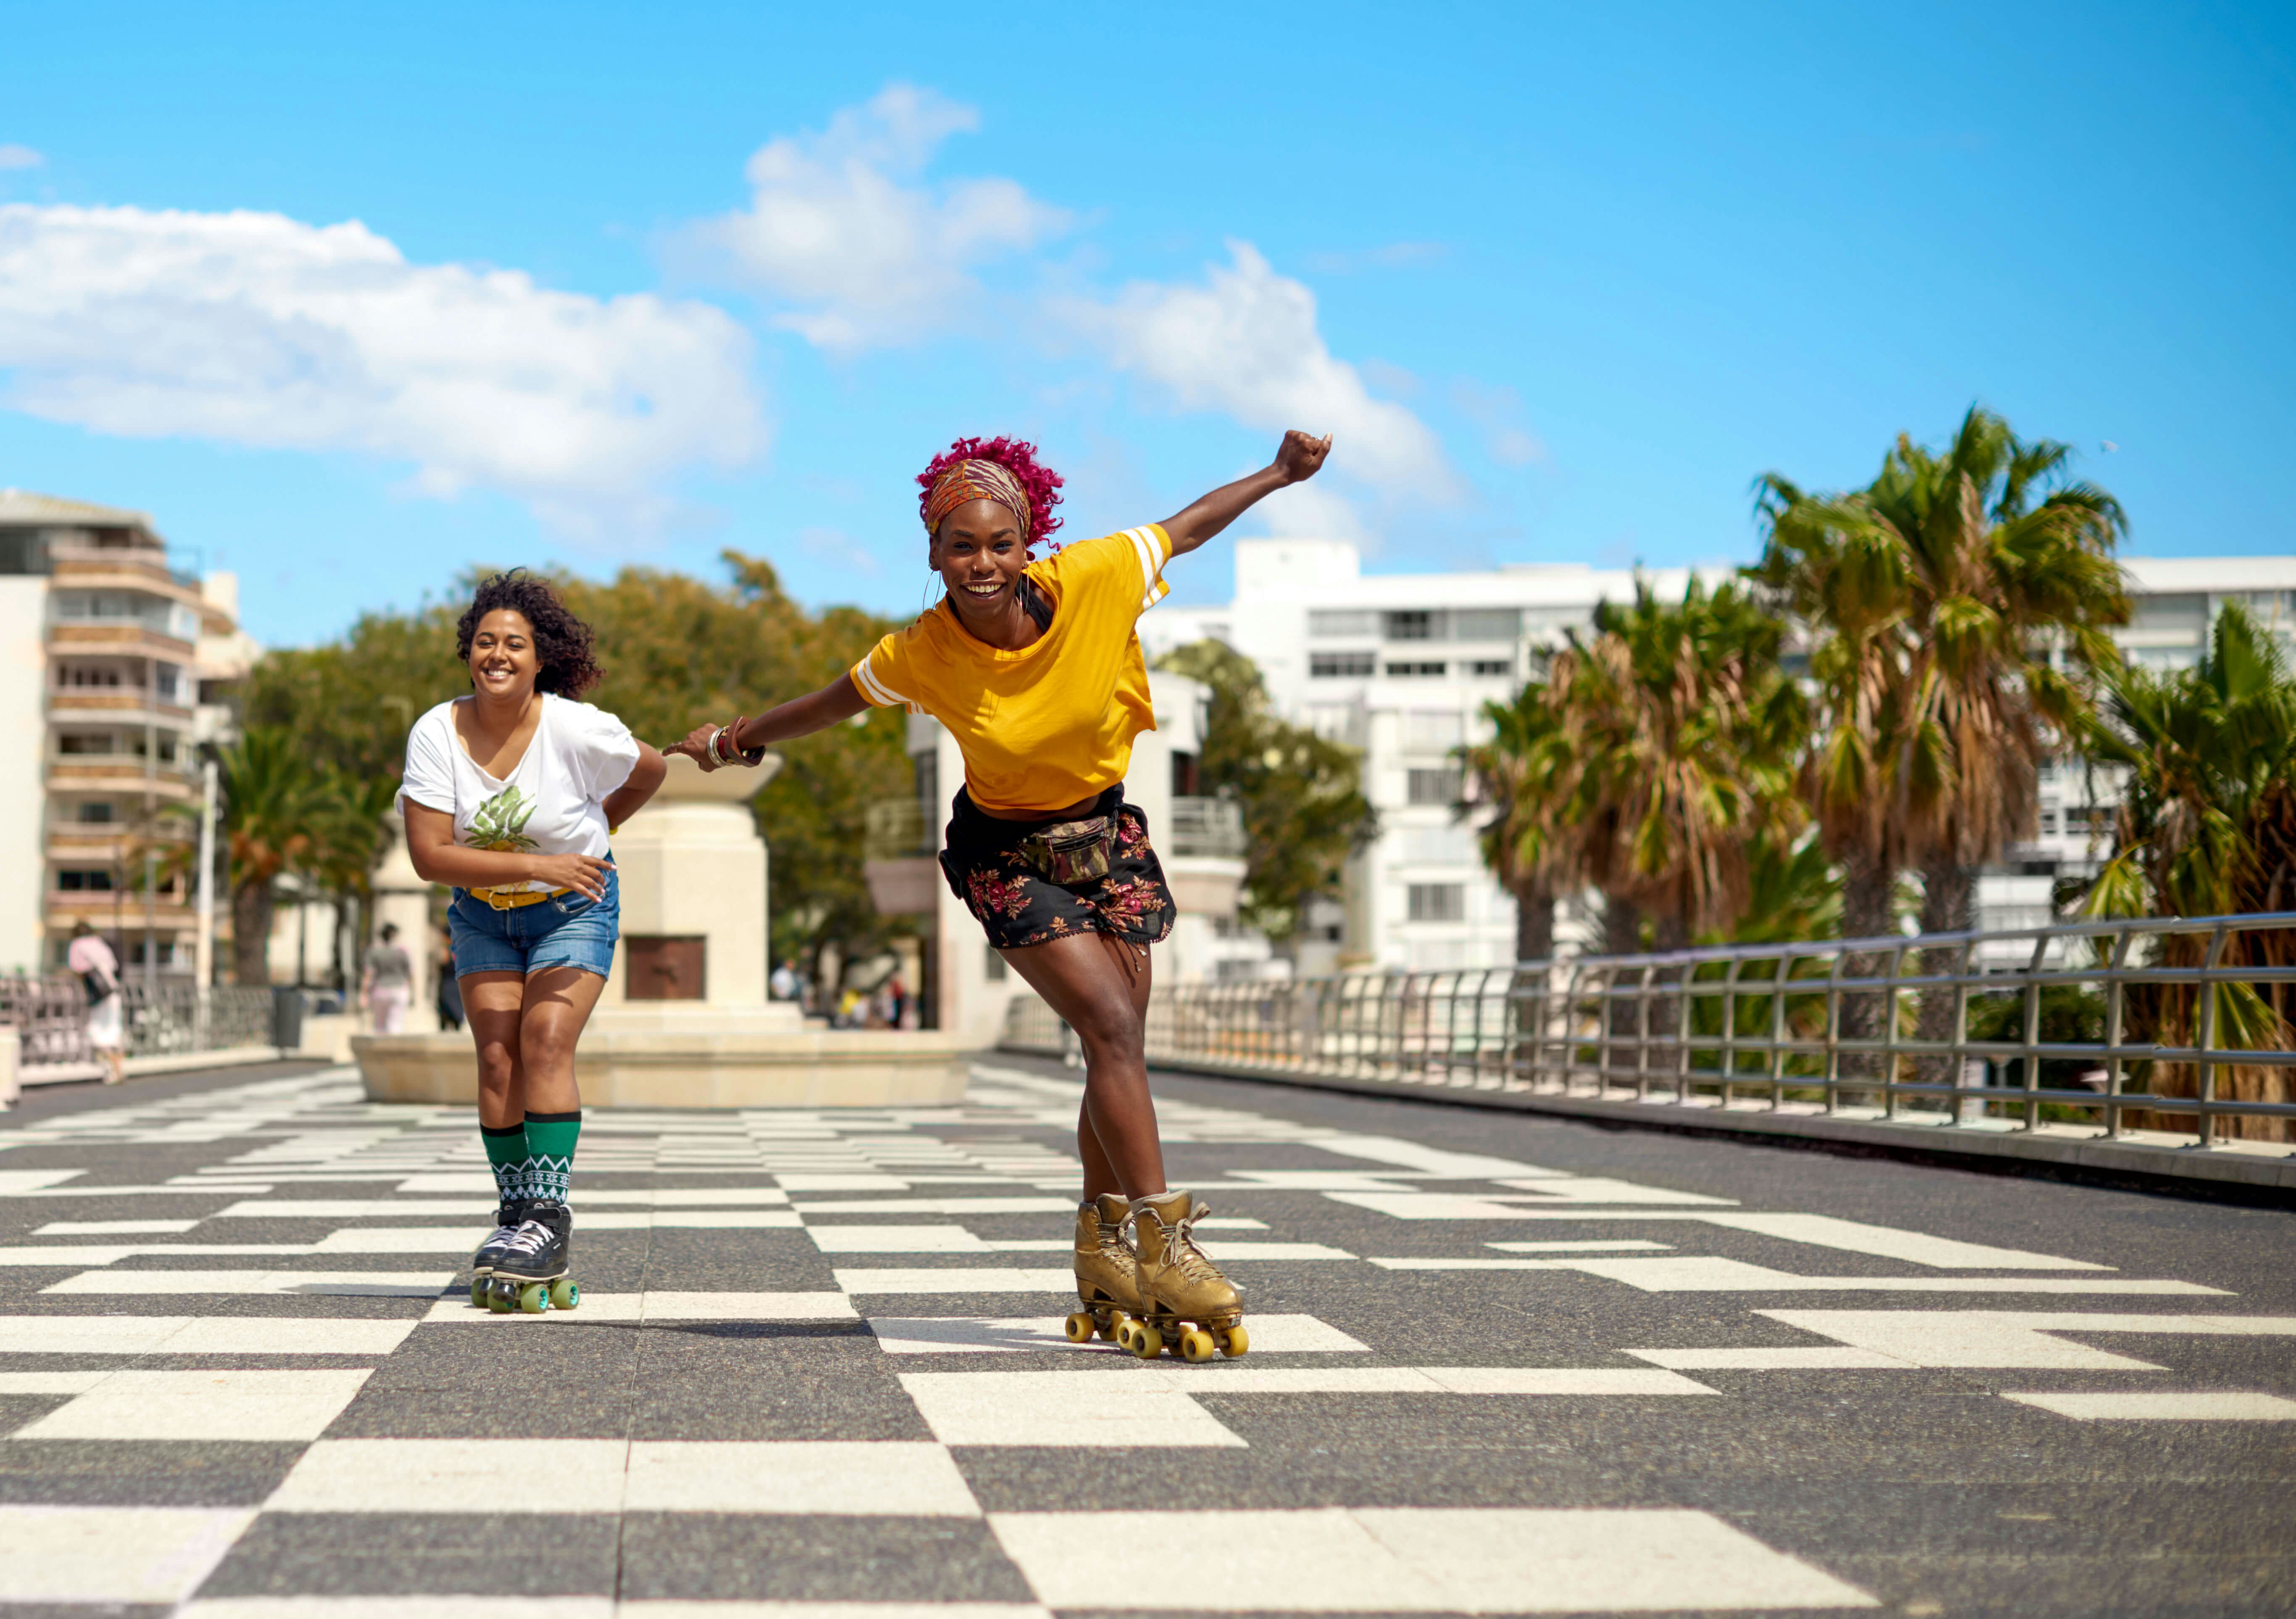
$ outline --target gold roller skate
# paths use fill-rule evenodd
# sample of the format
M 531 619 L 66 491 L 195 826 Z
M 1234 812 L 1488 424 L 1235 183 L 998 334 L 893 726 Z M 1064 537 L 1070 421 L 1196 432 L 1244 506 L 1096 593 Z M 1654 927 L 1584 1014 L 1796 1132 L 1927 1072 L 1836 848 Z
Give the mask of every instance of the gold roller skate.
M 1118 1334 L 1118 1344 L 1144 1360 L 1154 1360 L 1168 1345 L 1189 1362 L 1207 1361 L 1218 1354 L 1240 1357 L 1249 1349 L 1249 1336 L 1243 1327 L 1240 1290 L 1228 1281 L 1193 1242 L 1193 1225 L 1210 1211 L 1183 1190 L 1132 1200 L 1126 1218 L 1133 1231 L 1140 1319 Z
M 1064 1327 L 1070 1342 L 1085 1343 L 1097 1332 L 1103 1338 L 1116 1342 L 1124 1327 L 1134 1325 L 1138 1310 L 1135 1254 L 1119 1229 L 1130 1212 L 1126 1198 L 1105 1193 L 1095 1201 L 1079 1205 L 1075 1229 L 1074 1264 L 1080 1310 L 1069 1317 Z

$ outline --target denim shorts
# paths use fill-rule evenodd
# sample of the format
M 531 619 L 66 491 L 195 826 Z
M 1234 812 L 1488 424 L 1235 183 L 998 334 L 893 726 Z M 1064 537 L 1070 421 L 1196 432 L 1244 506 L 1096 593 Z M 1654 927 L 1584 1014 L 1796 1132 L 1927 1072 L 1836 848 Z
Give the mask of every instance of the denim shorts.
M 569 966 L 608 978 L 619 933 L 619 875 L 609 870 L 603 900 L 594 901 L 573 891 L 532 904 L 502 911 L 457 888 L 447 913 L 457 979 L 491 971 L 529 974 L 553 967 Z

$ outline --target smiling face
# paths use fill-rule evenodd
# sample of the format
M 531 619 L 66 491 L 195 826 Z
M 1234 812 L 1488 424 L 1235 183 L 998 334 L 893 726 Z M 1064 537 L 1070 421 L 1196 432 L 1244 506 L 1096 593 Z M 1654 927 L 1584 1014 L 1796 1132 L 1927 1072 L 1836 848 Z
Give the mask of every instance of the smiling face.
M 942 522 L 929 547 L 929 564 L 943 577 L 953 608 L 969 623 L 988 623 L 1011 614 L 1016 585 L 1029 561 L 1018 517 L 1001 503 L 978 498 L 953 508 Z
M 468 668 L 476 691 L 490 697 L 517 699 L 530 695 L 541 667 L 532 628 L 524 614 L 510 609 L 499 609 L 485 614 L 473 632 Z

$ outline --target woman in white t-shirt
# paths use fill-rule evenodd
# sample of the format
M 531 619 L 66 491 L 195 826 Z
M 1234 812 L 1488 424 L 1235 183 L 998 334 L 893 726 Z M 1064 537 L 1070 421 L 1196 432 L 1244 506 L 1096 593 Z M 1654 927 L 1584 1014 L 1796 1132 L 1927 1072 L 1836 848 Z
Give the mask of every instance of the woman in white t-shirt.
M 474 1257 L 472 1298 L 496 1309 L 570 1307 L 578 1295 L 566 1277 L 571 1220 L 565 1204 L 581 1112 L 574 1066 L 576 1043 L 609 975 L 619 927 L 619 893 L 607 837 L 652 797 L 667 773 L 664 759 L 612 715 L 575 700 L 599 679 L 592 631 L 540 580 L 516 571 L 484 580 L 457 626 L 457 655 L 468 667 L 473 691 L 422 714 L 409 735 L 401 795 L 409 854 L 419 875 L 455 889 L 448 913 L 454 959 L 479 1063 L 480 1130 L 500 1192 L 497 1227 Z

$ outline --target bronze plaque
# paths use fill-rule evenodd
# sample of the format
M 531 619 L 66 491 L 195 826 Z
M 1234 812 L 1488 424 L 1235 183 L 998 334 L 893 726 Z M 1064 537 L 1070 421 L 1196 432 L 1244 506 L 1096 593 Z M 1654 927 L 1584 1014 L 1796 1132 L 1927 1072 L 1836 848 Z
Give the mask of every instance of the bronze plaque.
M 706 940 L 701 936 L 660 936 L 626 935 L 621 941 L 627 952 L 627 998 L 632 1000 L 701 1000 L 706 999 Z

